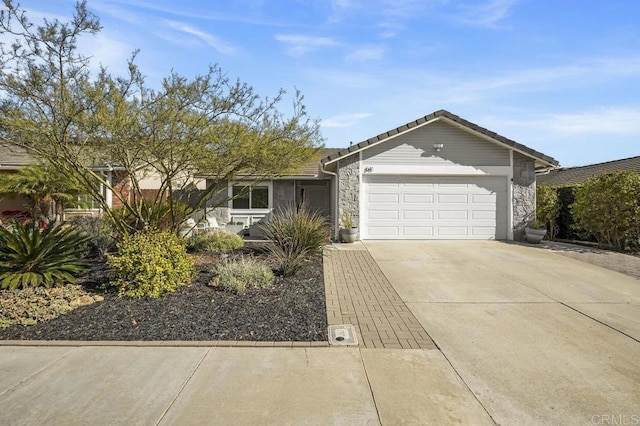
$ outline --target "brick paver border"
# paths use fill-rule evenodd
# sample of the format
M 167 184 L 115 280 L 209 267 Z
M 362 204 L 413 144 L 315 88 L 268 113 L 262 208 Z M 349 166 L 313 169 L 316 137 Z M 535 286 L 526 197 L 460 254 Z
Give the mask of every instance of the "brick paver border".
M 353 324 L 362 347 L 377 348 L 434 349 L 436 345 L 393 288 L 367 250 L 344 251 L 332 249 L 325 249 L 323 260 L 327 315 L 328 325 Z

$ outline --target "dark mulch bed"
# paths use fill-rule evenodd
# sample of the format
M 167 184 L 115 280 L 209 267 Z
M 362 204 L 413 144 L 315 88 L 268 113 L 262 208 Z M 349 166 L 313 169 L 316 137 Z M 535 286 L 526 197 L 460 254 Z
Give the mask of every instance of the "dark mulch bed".
M 278 277 L 272 289 L 248 290 L 244 295 L 236 295 L 207 285 L 212 276 L 209 270 L 213 262 L 218 260 L 214 257 L 201 257 L 197 262 L 198 275 L 191 286 L 178 289 L 176 293 L 163 296 L 158 299 L 138 299 L 118 298 L 114 291 L 101 289 L 100 283 L 105 281 L 105 267 L 96 266 L 94 275 L 83 285 L 104 296 L 104 301 L 78 308 L 53 320 L 30 326 L 14 326 L 0 331 L 0 339 L 23 340 L 109 340 L 124 341 L 181 340 L 185 341 L 214 340 L 279 341 L 327 341 L 325 299 L 321 255 L 309 260 L 301 272 L 293 277 Z

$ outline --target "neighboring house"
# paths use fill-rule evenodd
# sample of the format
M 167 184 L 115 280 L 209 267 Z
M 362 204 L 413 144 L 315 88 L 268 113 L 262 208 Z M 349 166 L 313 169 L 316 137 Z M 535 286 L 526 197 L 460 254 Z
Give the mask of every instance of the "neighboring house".
M 359 226 L 361 239 L 518 239 L 525 224 L 535 211 L 536 174 L 557 167 L 559 163 L 552 158 L 465 120 L 445 110 L 441 110 L 345 149 L 332 149 L 321 152 L 319 164 L 311 165 L 296 175 L 283 177 L 258 184 L 244 197 L 231 200 L 214 210 L 219 222 L 236 221 L 251 225 L 281 206 L 298 205 L 303 201 L 330 216 L 336 238 L 341 215 L 346 211 L 351 213 Z M 223 183 L 220 192 L 228 198 L 240 192 L 245 185 L 240 177 L 237 182 Z M 209 206 L 219 205 L 220 199 L 213 199 Z
M 22 149 L 15 147 L 0 147 L 0 173 L 15 173 L 23 167 L 35 163 L 34 159 Z M 4 220 L 13 216 L 19 212 L 26 213 L 26 200 L 20 195 L 0 196 L 0 220 Z M 82 197 L 78 202 L 83 207 L 78 207 L 71 205 L 65 209 L 65 217 L 68 218 L 75 215 L 100 215 L 100 208 L 88 197 Z M 116 184 L 122 177 L 118 169 L 110 166 L 97 166 L 93 169 L 102 173 L 107 181 Z M 114 201 L 111 191 L 103 187 L 102 191 L 110 206 Z
M 568 186 L 582 183 L 588 178 L 596 176 L 602 173 L 608 173 L 620 171 L 632 171 L 640 174 L 640 156 L 577 167 L 560 168 L 551 171 L 547 174 L 542 174 L 538 176 L 538 180 L 539 184 L 550 186 Z
M 32 159 L 24 152 L 19 150 L 10 150 L 6 148 L 0 147 L 0 174 L 16 173 L 20 168 L 32 163 Z M 12 196 L 0 196 L 0 221 L 14 216 L 19 216 L 25 209 L 26 200 L 20 196 L 14 195 Z

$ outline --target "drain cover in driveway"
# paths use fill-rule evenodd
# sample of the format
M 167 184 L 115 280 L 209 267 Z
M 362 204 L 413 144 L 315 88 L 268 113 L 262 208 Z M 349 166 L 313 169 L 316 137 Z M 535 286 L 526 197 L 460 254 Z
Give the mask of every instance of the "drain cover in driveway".
M 358 343 L 356 334 L 353 325 L 349 324 L 344 324 L 340 325 L 331 325 L 328 327 L 329 343 L 332 345 L 357 345 Z

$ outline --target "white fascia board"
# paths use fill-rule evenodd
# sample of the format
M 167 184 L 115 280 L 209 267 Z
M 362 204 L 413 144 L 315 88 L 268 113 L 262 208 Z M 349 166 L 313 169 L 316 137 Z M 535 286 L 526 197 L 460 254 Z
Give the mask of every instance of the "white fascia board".
M 443 121 L 462 130 L 507 149 L 517 152 L 530 158 L 532 158 L 543 164 L 545 164 L 551 167 L 556 167 L 551 163 L 524 151 L 504 143 L 494 138 L 470 128 L 446 117 L 440 116 L 410 128 L 406 130 L 380 140 L 376 142 L 360 148 L 342 156 L 323 164 L 325 166 L 341 159 L 356 153 L 359 153 L 364 150 L 407 133 L 434 122 Z
M 281 180 L 320 180 L 321 178 L 317 175 L 312 175 L 314 176 L 308 175 L 303 175 L 295 176 L 291 175 L 293 176 L 285 176 L 273 178 L 274 181 Z
M 352 151 L 347 154 L 341 156 L 322 164 L 326 166 L 354 154 L 359 153 L 364 150 L 400 136 L 422 127 L 424 126 L 443 119 L 445 117 L 437 117 L 433 119 L 420 124 L 403 131 L 387 137 L 376 142 L 367 145 L 358 149 Z
M 512 174 L 512 167 L 508 166 L 465 166 L 457 165 L 447 166 L 403 165 L 365 165 L 362 169 L 364 175 L 460 175 L 465 176 L 469 175 L 486 176 L 508 176 Z
M 498 140 L 487 135 L 472 129 L 468 127 L 454 121 L 446 117 L 441 117 L 443 121 L 460 129 L 476 136 L 483 139 L 491 142 L 502 147 L 519 153 L 523 155 L 538 161 L 551 167 L 555 167 L 553 164 L 531 154 L 517 148 L 504 143 Z
M 510 165 L 510 171 L 507 177 L 507 198 L 508 196 L 507 204 L 508 208 L 507 215 L 507 240 L 514 241 L 514 228 L 513 191 L 513 151 L 510 151 L 510 157 L 509 155 Z

